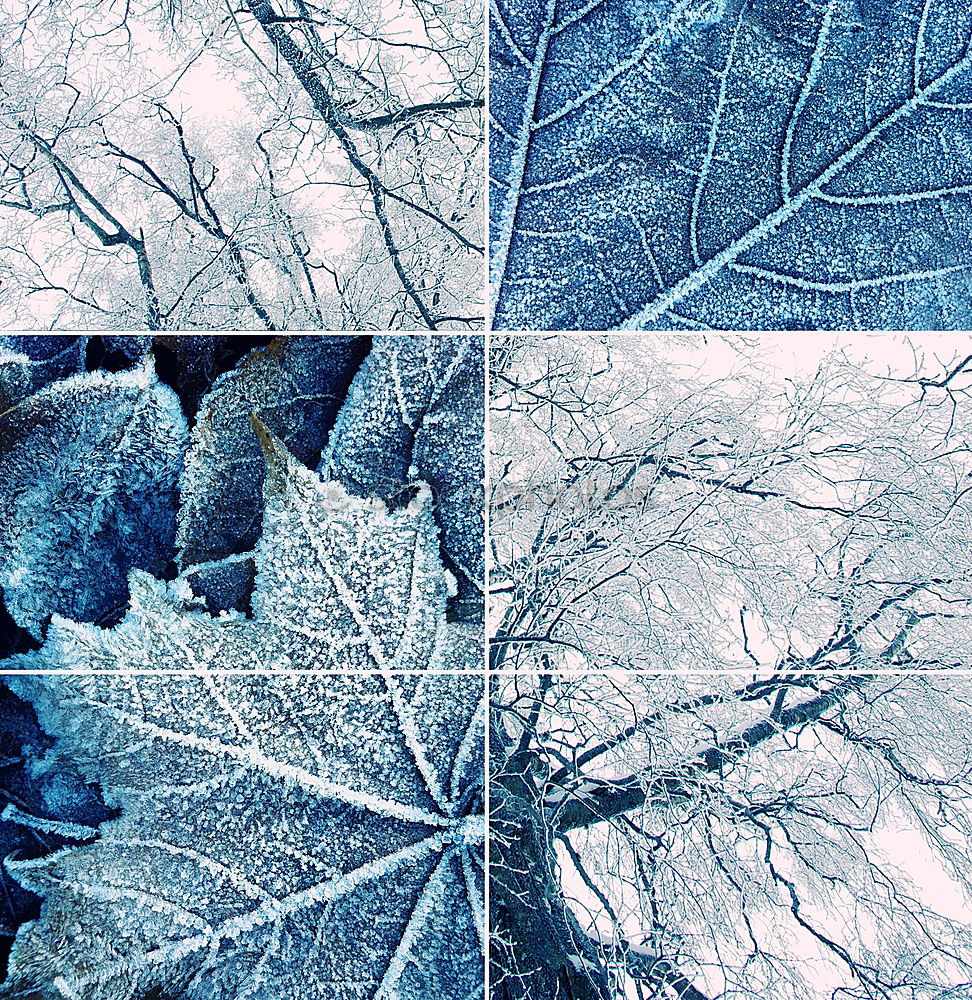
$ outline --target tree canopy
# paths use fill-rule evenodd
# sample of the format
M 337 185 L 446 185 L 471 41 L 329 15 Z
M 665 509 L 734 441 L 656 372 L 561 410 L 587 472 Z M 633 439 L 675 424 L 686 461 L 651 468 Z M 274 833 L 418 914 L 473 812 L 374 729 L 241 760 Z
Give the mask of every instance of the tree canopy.
M 251 0 L 235 6 L 211 0 L 57 1 L 7 4 L 0 17 L 0 322 L 29 329 L 408 329 L 476 327 L 481 320 L 483 43 L 481 11 L 466 0 L 393 0 L 376 6 L 351 1 L 326 8 L 307 0 Z
M 492 452 L 491 912 L 493 989 L 496 1000 L 648 1000 L 955 1000 L 972 990 L 972 754 L 969 749 L 972 570 L 969 563 L 972 353 L 967 338 L 791 345 L 776 339 L 533 338 L 501 340 L 493 345 Z

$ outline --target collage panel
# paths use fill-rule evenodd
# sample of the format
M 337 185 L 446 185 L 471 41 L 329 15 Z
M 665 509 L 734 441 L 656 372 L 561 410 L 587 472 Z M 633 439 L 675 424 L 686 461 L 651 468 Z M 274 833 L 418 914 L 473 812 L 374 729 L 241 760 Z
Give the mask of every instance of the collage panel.
M 760 674 L 701 673 L 661 676 L 635 671 L 491 676 L 490 876 L 491 997 L 497 1000 L 544 997 L 652 1000 L 918 998 L 962 1000 L 972 991 L 972 818 L 971 681 L 968 672 L 929 672 L 911 666 L 903 649 L 895 672 L 770 670 Z
M 481 330 L 484 313 L 485 14 L 479 0 L 389 0 L 374 5 L 353 0 L 244 0 L 236 5 L 209 0 L 10 0 L 0 12 L 0 60 L 4 75 L 0 114 L 0 328 L 14 330 Z
M 485 991 L 484 420 L 484 338 L 480 335 L 319 335 L 301 336 L 8 335 L 0 343 L 0 594 L 0 887 L 0 997 L 125 1000 L 237 1000 L 302 996 L 354 1000 L 472 1000 Z
M 491 666 L 494 670 L 540 672 L 618 668 L 670 672 L 888 668 L 906 654 L 917 667 L 968 667 L 972 646 L 972 338 L 964 335 L 841 338 L 822 334 L 815 338 L 603 335 L 494 337 L 492 341 L 490 423 Z
M 209 669 L 457 669 L 479 670 L 483 623 L 483 339 L 481 335 L 401 336 L 312 335 L 283 337 L 7 336 L 0 346 L 0 495 L 6 516 L 0 529 L 0 583 L 4 607 L 3 652 L 18 657 L 12 668 L 178 669 L 196 663 Z
M 174 675 L 64 674 L 7 676 L 7 688 L 30 713 L 18 752 L 35 780 L 17 796 L 4 787 L 3 834 L 9 848 L 11 828 L 22 832 L 4 861 L 8 902 L 21 921 L 5 944 L 2 996 L 139 1000 L 154 997 L 242 1000 L 264 998 L 462 1000 L 484 996 L 484 695 L 482 674 L 218 675 L 187 671 Z
M 963 330 L 972 325 L 970 143 L 972 139 L 972 12 L 948 0 L 753 0 L 496 0 L 490 3 L 490 321 L 496 330 Z

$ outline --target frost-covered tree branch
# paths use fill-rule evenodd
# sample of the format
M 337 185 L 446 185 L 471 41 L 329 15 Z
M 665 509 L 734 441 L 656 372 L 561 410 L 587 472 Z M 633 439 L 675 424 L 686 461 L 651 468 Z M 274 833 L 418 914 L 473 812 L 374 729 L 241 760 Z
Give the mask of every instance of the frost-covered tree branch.
M 972 763 L 963 734 L 970 721 L 969 678 L 911 672 L 895 674 L 811 674 L 769 679 L 697 675 L 662 678 L 628 672 L 553 677 L 549 675 L 497 677 L 493 687 L 493 979 L 498 997 L 685 997 L 884 998 L 938 996 L 945 988 L 972 981 L 969 791 Z
M 497 1000 L 781 998 L 785 1000 L 927 1000 L 964 995 L 972 981 L 972 842 L 969 666 L 972 662 L 969 344 L 944 340 L 882 340 L 878 356 L 866 342 L 842 348 L 822 342 L 796 349 L 779 340 L 510 338 L 493 343 L 491 579 L 492 587 L 492 968 Z
M 655 342 L 612 338 L 591 348 L 591 341 L 531 340 L 494 348 L 500 363 L 494 383 L 492 516 L 494 608 L 493 666 L 534 670 L 543 654 L 554 657 L 554 668 L 647 667 L 684 670 L 741 668 L 796 670 L 887 665 L 887 650 L 903 627 L 913 631 L 912 656 L 927 666 L 961 665 L 972 648 L 972 566 L 969 556 L 972 401 L 963 345 L 915 357 L 908 342 L 897 342 L 889 364 L 834 351 L 787 364 L 773 359 L 771 346 L 723 345 L 717 362 L 711 345 L 697 338 L 666 347 Z

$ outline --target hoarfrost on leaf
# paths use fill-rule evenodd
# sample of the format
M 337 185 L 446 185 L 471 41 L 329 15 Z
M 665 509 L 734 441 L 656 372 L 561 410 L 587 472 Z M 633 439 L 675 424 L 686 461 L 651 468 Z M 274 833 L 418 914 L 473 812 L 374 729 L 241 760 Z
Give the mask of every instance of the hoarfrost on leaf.
M 482 790 L 482 680 L 471 676 L 313 675 L 214 676 L 206 673 L 182 676 L 18 676 L 9 681 L 17 694 L 32 701 L 42 725 L 121 814 L 100 826 L 97 839 L 35 860 L 8 858 L 7 867 L 22 884 L 46 897 L 40 919 L 20 928 L 3 997 L 32 993 L 47 1000 L 138 1000 L 155 990 L 175 988 L 186 1000 L 261 1000 L 298 996 L 313 1000 L 457 1000 L 482 994 L 483 947 Z
M 435 497 L 435 507 L 443 538 L 443 551 L 459 573 L 459 602 L 480 603 L 484 578 L 483 405 L 484 359 L 482 338 L 457 336 L 411 337 L 379 336 L 353 383 L 321 465 L 352 492 L 390 498 L 414 482 L 428 483 Z
M 0 535 L 0 583 L 8 610 L 15 621 L 37 638 L 52 611 L 83 621 L 95 621 L 125 605 L 127 573 L 134 567 L 159 573 L 167 563 L 174 538 L 176 489 L 186 443 L 185 422 L 175 394 L 158 380 L 150 364 L 131 371 L 85 373 L 55 382 L 0 415 L 0 503 L 6 513 Z
M 972 201 L 972 49 L 972 12 L 950 0 L 921 0 L 748 3 L 735 0 L 496 0 L 491 5 L 491 260 L 495 327 L 502 329 L 747 329 L 965 329 L 972 318 Z
M 440 494 L 453 516 L 442 519 L 449 531 L 474 525 L 479 512 L 456 512 L 456 496 L 473 466 L 469 432 L 444 437 L 438 466 L 427 422 L 482 424 L 482 355 L 455 345 L 435 393 L 418 384 L 416 427 L 396 438 L 398 413 L 382 404 L 378 422 L 362 398 L 382 383 L 372 372 L 347 385 L 367 342 L 340 337 L 267 339 L 90 337 L 74 341 L 78 366 L 137 369 L 73 376 L 30 366 L 62 353 L 44 337 L 8 344 L 12 388 L 34 393 L 0 416 L 0 469 L 14 514 L 0 534 L 0 569 L 10 610 L 45 643 L 32 653 L 20 628 L 3 667 L 14 673 L 5 696 L 26 719 L 36 708 L 44 751 L 39 760 L 25 724 L 0 761 L 29 792 L 20 799 L 4 774 L 1 828 L 13 850 L 6 870 L 16 941 L 0 998 L 135 1000 L 167 996 L 240 1000 L 301 996 L 347 1000 L 463 1000 L 483 995 L 483 736 L 481 616 L 453 621 L 456 560 L 442 554 Z M 350 395 L 331 441 L 343 461 L 312 472 L 341 400 Z M 353 477 L 375 455 L 390 468 L 404 455 L 408 477 Z M 166 525 L 155 562 L 143 561 L 145 523 Z M 45 898 L 39 920 L 24 911 L 36 893 Z M 109 569 L 118 592 L 104 608 Z
M 4 411 L 56 379 L 79 373 L 83 369 L 86 338 L 49 335 L 0 335 L 0 412 Z
M 54 616 L 42 649 L 7 661 L 14 667 L 74 670 L 161 669 L 369 669 L 406 670 L 478 668 L 480 632 L 472 625 L 446 623 L 447 580 L 439 558 L 438 530 L 433 517 L 431 496 L 423 493 L 402 509 L 389 511 L 379 499 L 351 497 L 338 482 L 327 481 L 302 465 L 257 422 L 267 455 L 266 496 L 262 534 L 255 553 L 256 576 L 252 619 L 231 611 L 215 618 L 204 610 L 185 576 L 169 584 L 137 571 L 130 576 L 131 606 L 116 628 L 106 630 Z
M 252 351 L 233 369 L 220 377 L 203 399 L 193 427 L 181 488 L 178 541 L 182 566 L 219 559 L 252 547 L 259 533 L 264 469 L 250 417 L 255 412 L 302 462 L 316 461 L 350 380 L 358 348 L 353 337 L 297 337 L 277 338 L 266 348 Z

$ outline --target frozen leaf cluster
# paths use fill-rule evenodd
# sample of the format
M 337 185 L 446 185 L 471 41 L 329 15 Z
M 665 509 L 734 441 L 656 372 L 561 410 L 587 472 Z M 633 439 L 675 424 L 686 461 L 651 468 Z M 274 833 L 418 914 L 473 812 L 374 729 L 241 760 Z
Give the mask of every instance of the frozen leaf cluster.
M 442 549 L 452 574 L 437 570 L 448 589 L 459 574 L 463 600 L 482 576 L 482 338 L 403 338 L 375 339 L 373 360 L 357 370 L 370 345 L 364 337 L 324 336 L 265 338 L 198 337 L 8 337 L 0 347 L 0 384 L 14 403 L 0 415 L 0 489 L 10 515 L 0 532 L 0 580 L 7 609 L 17 624 L 39 639 L 51 614 L 103 624 L 118 620 L 128 597 L 126 576 L 133 567 L 170 580 L 176 571 L 212 611 L 249 608 L 255 570 L 253 551 L 264 525 L 265 463 L 251 419 L 254 414 L 302 465 L 313 467 L 324 453 L 339 456 L 326 470 L 339 497 L 342 484 L 358 497 L 403 510 L 418 491 L 428 506 L 425 543 L 437 565 Z M 401 375 L 415 381 L 414 427 L 388 404 L 389 394 Z M 440 383 L 429 389 L 433 375 L 419 369 L 403 372 L 384 362 L 399 351 L 427 357 Z M 481 604 L 470 616 L 481 621 Z M 117 370 L 97 367 L 99 358 Z
M 85 344 L 84 338 L 49 335 L 8 335 L 0 337 L 0 413 L 4 411 L 32 394 L 53 380 L 80 372 L 83 368 Z
M 392 372 L 376 363 L 357 371 L 371 344 L 362 337 L 280 338 L 70 338 L 71 370 L 31 368 L 62 353 L 42 338 L 8 346 L 12 388 L 23 398 L 0 416 L 0 486 L 14 515 L 0 530 L 4 599 L 10 616 L 44 645 L 5 660 L 10 690 L 32 706 L 54 749 L 15 760 L 25 789 L 66 779 L 79 796 L 100 793 L 113 818 L 105 823 L 98 803 L 80 818 L 68 798 L 32 794 L 0 815 L 6 844 L 14 827 L 75 846 L 11 854 L 5 876 L 44 899 L 40 918 L 20 926 L 0 997 L 131 999 L 173 995 L 230 1000 L 297 995 L 375 1000 L 472 997 L 482 992 L 483 736 L 480 617 L 446 614 L 455 600 L 455 577 L 445 569 L 440 520 L 464 530 L 450 493 L 471 474 L 469 433 L 438 461 L 421 435 L 426 410 L 444 421 L 482 421 L 482 340 L 452 344 L 440 399 L 421 397 L 425 410 L 404 438 L 388 432 L 362 402 L 371 392 L 385 421 L 398 420 L 381 396 Z M 339 453 L 352 470 L 357 447 L 391 466 L 414 447 L 422 474 L 407 466 L 400 480 L 360 481 L 319 455 Z
M 262 534 L 255 555 L 256 576 L 252 617 L 231 609 L 215 616 L 207 611 L 183 577 L 168 584 L 139 571 L 130 575 L 131 604 L 122 622 L 108 630 L 58 616 L 53 619 L 43 648 L 10 660 L 16 667 L 72 670 L 89 669 L 384 669 L 405 670 L 477 666 L 479 633 L 474 625 L 445 622 L 448 581 L 438 559 L 438 534 L 427 490 L 401 509 L 389 512 L 379 499 L 350 497 L 339 483 L 326 481 L 299 463 L 258 424 L 267 449 L 268 474 Z

